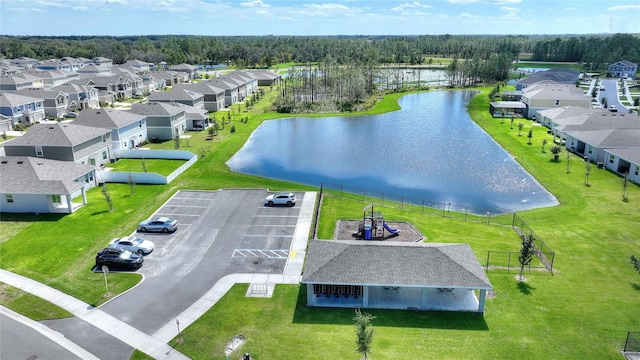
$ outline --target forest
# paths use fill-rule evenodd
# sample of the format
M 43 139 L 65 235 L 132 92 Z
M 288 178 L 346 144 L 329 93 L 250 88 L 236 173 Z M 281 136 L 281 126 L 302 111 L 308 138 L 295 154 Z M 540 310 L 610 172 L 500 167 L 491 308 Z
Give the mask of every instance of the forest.
M 45 37 L 37 36 L 0 36 L 0 58 L 29 57 L 42 60 L 67 56 L 91 58 L 100 56 L 112 59 L 115 64 L 121 64 L 132 58 L 152 63 L 225 64 L 242 68 L 267 68 L 275 64 L 293 62 L 297 63 L 320 62 L 329 57 L 338 63 L 421 64 L 429 59 L 438 57 L 487 60 L 496 55 L 506 56 L 513 60 L 576 62 L 586 63 L 590 69 L 603 69 L 606 64 L 621 60 L 628 60 L 635 63 L 640 62 L 640 36 L 631 34 L 614 34 L 610 35 L 551 36 L 535 35 L 528 36 L 430 35 L 402 36 L 178 36 L 170 35 L 114 37 L 106 36 Z
M 289 67 L 287 76 L 278 87 L 278 98 L 274 107 L 281 112 L 353 111 L 369 107 L 379 91 L 397 91 L 405 89 L 407 85 L 421 87 L 420 79 L 407 78 L 401 67 L 435 66 L 439 59 L 447 59 L 446 65 L 438 66 L 446 71 L 449 87 L 464 87 L 482 83 L 502 82 L 508 79 L 513 61 L 520 60 L 581 63 L 584 70 L 596 72 L 605 70 L 607 65 L 616 61 L 627 60 L 636 63 L 640 62 L 640 36 L 628 34 L 609 35 L 555 36 L 462 36 L 440 35 L 401 36 L 170 36 L 84 37 L 0 37 L 0 58 L 30 57 L 36 59 L 62 58 L 66 56 L 87 58 L 104 57 L 112 59 L 114 64 L 121 64 L 132 58 L 153 63 L 212 65 L 221 64 L 237 68 L 267 68 L 284 63 L 298 65 Z

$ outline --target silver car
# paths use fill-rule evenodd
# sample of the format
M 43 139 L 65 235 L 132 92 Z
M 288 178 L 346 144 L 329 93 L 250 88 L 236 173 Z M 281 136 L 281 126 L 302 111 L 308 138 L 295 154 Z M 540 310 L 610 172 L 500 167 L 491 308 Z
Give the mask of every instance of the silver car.
M 130 237 L 125 237 L 113 239 L 109 244 L 109 248 L 121 248 L 129 251 L 135 253 L 143 255 L 147 255 L 153 251 L 154 247 L 154 243 L 148 240 L 133 236 L 128 236 Z
M 156 218 L 149 219 L 139 223 L 138 227 L 138 231 L 145 232 L 162 232 L 166 233 L 169 232 L 173 232 L 177 230 L 178 222 L 177 220 L 167 217 L 154 217 Z
M 296 198 L 294 194 L 289 192 L 282 192 L 270 195 L 265 198 L 264 204 L 270 206 L 276 205 L 280 205 L 295 206 Z

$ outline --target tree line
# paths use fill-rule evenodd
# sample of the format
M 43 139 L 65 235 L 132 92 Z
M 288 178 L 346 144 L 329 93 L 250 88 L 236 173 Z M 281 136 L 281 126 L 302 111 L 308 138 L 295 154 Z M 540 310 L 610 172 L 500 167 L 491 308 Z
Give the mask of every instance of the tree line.
M 274 64 L 292 62 L 300 63 L 322 62 L 328 55 L 339 64 L 375 62 L 381 64 L 423 64 L 427 59 L 440 57 L 466 59 L 476 59 L 474 63 L 481 61 L 496 61 L 494 57 L 499 54 L 516 61 L 524 53 L 529 60 L 542 61 L 585 62 L 594 70 L 602 69 L 607 64 L 621 60 L 628 60 L 635 63 L 640 62 L 640 37 L 628 34 L 613 35 L 551 36 L 430 35 L 402 36 L 189 36 L 161 35 L 139 36 L 73 36 L 57 37 L 35 36 L 0 36 L 0 58 L 28 57 L 42 60 L 67 56 L 91 58 L 100 56 L 110 58 L 118 65 L 132 59 L 155 63 L 226 64 L 243 68 L 254 67 L 269 67 Z

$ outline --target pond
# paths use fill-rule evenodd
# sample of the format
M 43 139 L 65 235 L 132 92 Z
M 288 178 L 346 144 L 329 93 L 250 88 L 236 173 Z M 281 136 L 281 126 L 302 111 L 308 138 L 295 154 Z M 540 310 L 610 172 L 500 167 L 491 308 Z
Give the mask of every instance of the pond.
M 226 163 L 233 171 L 317 186 L 324 182 L 411 198 L 469 208 L 476 213 L 501 213 L 557 205 L 558 201 L 468 116 L 466 106 L 475 93 L 471 91 L 431 91 L 407 95 L 400 99 L 401 110 L 387 114 L 353 117 L 293 118 L 265 121 L 250 137 L 243 147 Z

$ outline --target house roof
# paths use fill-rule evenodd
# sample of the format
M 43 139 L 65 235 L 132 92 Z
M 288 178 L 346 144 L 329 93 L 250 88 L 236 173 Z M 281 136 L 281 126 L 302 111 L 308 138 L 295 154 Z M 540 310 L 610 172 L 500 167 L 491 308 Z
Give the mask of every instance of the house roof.
M 208 113 L 206 110 L 188 105 L 180 103 L 172 103 L 169 105 L 175 106 L 181 108 L 185 111 L 185 115 L 186 119 L 191 120 L 203 120 L 208 119 Z
M 575 84 L 579 77 L 581 72 L 571 69 L 555 68 L 544 71 L 540 71 L 533 73 L 526 78 L 518 81 L 517 80 L 517 84 L 534 84 L 543 81 L 552 81 L 556 83 L 569 84 Z
M 183 109 L 177 106 L 174 106 L 168 103 L 156 102 L 149 102 L 144 104 L 136 103 L 132 105 L 130 111 L 137 114 L 151 116 L 172 116 L 177 115 L 185 111 Z
M 302 283 L 361 285 L 378 285 L 401 286 L 488 289 L 493 287 L 468 244 L 417 243 L 395 242 L 313 240 L 309 243 Z
M 640 148 L 624 148 L 618 149 L 614 148 L 612 149 L 608 149 L 607 152 L 626 160 L 631 163 L 640 165 Z
M 281 77 L 282 76 L 278 74 L 269 70 L 257 69 L 255 70 L 247 70 L 247 72 L 255 76 L 257 79 L 262 80 L 274 80 Z
M 12 146 L 34 146 L 38 145 L 43 146 L 75 146 L 109 133 L 110 130 L 70 123 L 57 123 L 53 124 L 35 124 L 22 136 L 13 139 L 5 143 L 5 147 Z
M 186 89 L 182 88 L 173 89 L 169 92 L 161 91 L 157 91 L 150 93 L 149 97 L 149 101 L 160 101 L 183 100 L 196 100 L 201 98 L 205 95 Z
M 61 161 L 42 158 L 19 156 L 0 156 L 0 193 L 11 194 L 69 194 L 81 188 L 85 184 L 82 182 L 73 181 L 94 170 L 95 166 L 66 161 Z
M 27 96 L 34 98 L 49 99 L 55 99 L 61 96 L 68 96 L 68 94 L 63 92 L 59 90 L 50 90 L 42 88 L 25 88 L 16 91 L 17 94 Z
M 609 64 L 609 68 L 613 67 L 614 66 L 637 66 L 637 65 L 627 60 L 620 60 L 622 61 L 618 61 L 610 65 Z
M 530 99 L 560 99 L 569 100 L 573 99 L 591 101 L 591 97 L 585 94 L 582 89 L 571 84 L 564 84 L 547 81 L 543 81 L 535 84 L 523 89 L 523 97 Z
M 518 108 L 525 109 L 527 105 L 522 102 L 518 101 L 495 101 L 497 102 L 492 102 L 489 104 L 495 108 Z
M 209 81 L 203 81 L 196 83 L 180 84 L 176 84 L 172 86 L 172 91 L 181 89 L 185 89 L 194 91 L 194 92 L 206 95 L 209 94 L 214 94 L 216 95 L 224 93 L 224 89 L 216 86 Z
M 636 129 L 602 129 L 604 130 L 580 131 L 565 131 L 566 134 L 587 144 L 595 146 L 599 148 L 608 148 L 612 147 L 617 148 L 640 148 L 640 130 Z
M 572 131 L 591 131 L 611 129 L 640 129 L 640 116 L 636 114 L 631 114 L 619 112 L 612 112 L 602 109 L 587 109 L 591 111 L 585 114 L 565 117 L 553 121 L 559 125 L 555 128 L 565 132 Z
M 12 107 L 20 105 L 28 104 L 32 103 L 43 102 L 44 98 L 37 98 L 29 96 L 21 95 L 14 93 L 5 92 L 0 94 L 0 107 Z
M 134 123 L 141 121 L 147 116 L 124 110 L 118 110 L 106 108 L 101 109 L 86 109 L 80 112 L 77 117 L 72 123 L 82 125 L 111 129 L 119 129 Z

